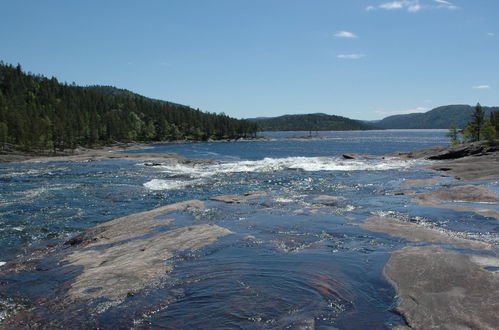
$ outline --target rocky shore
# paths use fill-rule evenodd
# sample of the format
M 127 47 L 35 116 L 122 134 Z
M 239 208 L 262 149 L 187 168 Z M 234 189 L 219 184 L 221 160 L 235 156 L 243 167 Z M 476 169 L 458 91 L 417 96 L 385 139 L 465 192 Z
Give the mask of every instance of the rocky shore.
M 149 162 L 145 165 L 153 166 L 165 162 L 172 162 L 188 164 L 195 163 L 206 163 L 211 161 L 206 160 L 190 159 L 174 153 L 147 153 L 148 145 L 132 143 L 130 144 L 119 144 L 111 146 L 90 149 L 88 148 L 78 148 L 72 151 L 54 155 L 44 155 L 25 153 L 18 153 L 0 154 L 0 163 L 11 163 L 15 162 L 22 163 L 44 163 L 65 161 L 70 162 L 84 162 L 110 160 L 125 160 Z M 127 150 L 144 150 L 144 152 L 125 153 Z
M 109 315 L 117 305 L 135 314 L 134 296 L 147 296 L 167 280 L 181 253 L 194 253 L 226 237 L 234 237 L 238 234 L 215 222 L 203 222 L 196 219 L 188 225 L 175 225 L 184 213 L 203 214 L 208 203 L 216 203 L 218 209 L 241 204 L 260 206 L 263 216 L 272 216 L 271 194 L 265 190 L 238 195 L 213 196 L 207 201 L 193 200 L 173 204 L 115 219 L 92 228 L 62 244 L 35 249 L 23 259 L 2 267 L 0 299 L 4 291 L 13 290 L 25 284 L 16 278 L 17 274 L 29 272 L 42 276 L 47 283 L 37 283 L 37 277 L 28 278 L 26 285 L 42 287 L 48 294 L 43 297 L 37 296 L 34 303 L 15 302 L 4 308 L 10 312 L 0 328 L 44 327 L 48 328 L 81 327 L 84 320 L 89 319 L 84 328 L 97 328 L 103 324 L 94 320 L 95 314 Z M 353 226 L 372 232 L 386 234 L 404 243 L 403 247 L 392 252 L 383 273 L 397 291 L 397 305 L 394 311 L 402 315 L 410 329 L 495 329 L 499 321 L 499 265 L 497 236 L 487 240 L 481 240 L 431 226 L 417 219 L 405 219 L 384 215 L 367 217 L 363 219 L 352 217 L 347 210 L 341 212 L 345 226 Z M 392 199 L 404 195 L 422 207 L 451 209 L 458 212 L 471 212 L 499 220 L 499 196 L 486 186 L 489 182 L 499 180 L 499 154 L 497 150 L 475 145 L 448 148 L 440 147 L 405 153 L 390 154 L 385 157 L 443 159 L 427 168 L 438 173 L 434 178 L 420 180 L 406 180 Z M 126 159 L 154 162 L 194 162 L 177 155 L 151 154 L 146 153 L 132 154 L 120 153 L 125 148 L 122 146 L 97 150 L 81 150 L 78 154 L 60 157 L 60 160 L 83 161 L 111 159 Z M 340 210 L 347 201 L 343 196 L 316 195 L 308 207 L 300 206 L 292 213 L 314 216 L 317 212 L 331 216 L 331 210 Z M 256 236 L 243 236 L 248 245 L 257 244 Z M 54 161 L 57 157 L 30 159 L 26 161 Z M 130 327 L 129 319 L 115 326 Z M 345 159 L 354 159 L 361 156 L 350 154 Z M 416 188 L 431 188 L 419 193 Z M 296 251 L 288 247 L 282 251 Z
M 361 227 L 370 231 L 381 232 L 416 243 L 394 252 L 385 268 L 385 275 L 397 289 L 398 295 L 397 311 L 403 316 L 411 329 L 496 329 L 499 322 L 499 262 L 497 240 L 490 244 L 458 237 L 453 234 L 422 225 L 388 217 L 372 217 L 362 222 Z M 412 196 L 421 205 L 430 207 L 447 208 L 462 212 L 474 212 L 484 216 L 499 219 L 499 211 L 493 207 L 499 205 L 499 196 L 482 184 L 499 180 L 499 148 L 479 143 L 448 147 L 436 147 L 410 152 L 396 153 L 388 156 L 410 159 L 419 158 L 444 161 L 427 168 L 440 172 L 442 176 L 451 176 L 457 181 L 446 183 L 444 188 L 418 194 L 408 190 L 400 194 Z M 439 178 L 406 182 L 402 188 L 423 187 L 439 183 Z M 476 252 L 458 252 L 447 248 L 448 245 L 465 247 L 471 250 L 487 251 L 486 255 Z M 462 182 L 475 182 L 462 186 Z

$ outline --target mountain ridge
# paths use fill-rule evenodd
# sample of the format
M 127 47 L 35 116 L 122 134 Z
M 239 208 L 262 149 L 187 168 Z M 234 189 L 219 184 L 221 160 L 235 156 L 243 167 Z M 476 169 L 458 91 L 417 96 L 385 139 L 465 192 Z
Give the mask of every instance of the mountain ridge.
M 377 129 L 377 127 L 364 123 L 361 121 L 335 115 L 330 115 L 322 113 L 313 113 L 309 114 L 290 114 L 274 117 L 269 117 L 247 118 L 246 120 L 256 123 L 259 131 L 322 131 L 339 130 L 343 131 L 348 130 L 372 130 Z
M 474 106 L 469 105 L 457 104 L 453 105 L 440 106 L 423 113 L 415 113 L 395 115 L 386 117 L 376 123 L 376 126 L 385 129 L 446 129 L 452 126 L 456 126 L 458 128 L 464 128 L 471 119 Z M 499 110 L 499 107 L 493 107 L 481 106 L 485 113 L 485 117 L 488 118 L 491 112 Z

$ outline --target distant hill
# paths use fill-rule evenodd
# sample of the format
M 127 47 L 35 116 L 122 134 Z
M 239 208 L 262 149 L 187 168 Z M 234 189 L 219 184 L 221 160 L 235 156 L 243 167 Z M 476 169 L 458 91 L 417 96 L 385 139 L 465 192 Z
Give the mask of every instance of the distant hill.
M 321 131 L 338 130 L 342 131 L 349 130 L 368 130 L 377 129 L 374 126 L 355 120 L 344 117 L 333 115 L 329 115 L 321 113 L 317 113 L 313 114 L 285 115 L 277 117 L 263 118 L 265 117 L 248 119 L 247 120 L 252 122 L 256 122 L 260 131 Z
M 435 108 L 425 113 L 414 113 L 403 115 L 396 115 L 387 117 L 376 123 L 375 125 L 381 128 L 390 129 L 446 129 L 453 125 L 459 128 L 464 128 L 471 119 L 471 115 L 475 106 L 465 105 L 449 105 Z M 487 118 L 489 117 L 491 112 L 499 110 L 499 107 L 482 107 L 485 112 Z
M 0 152 L 8 146 L 28 150 L 58 150 L 73 149 L 79 146 L 90 146 L 111 144 L 117 142 L 141 141 L 146 142 L 170 140 L 189 140 L 228 139 L 251 136 L 256 132 L 256 124 L 224 115 L 205 112 L 182 105 L 145 97 L 130 91 L 109 86 L 93 86 L 85 87 L 61 83 L 55 78 L 49 78 L 24 72 L 20 65 L 14 66 L 0 62 Z

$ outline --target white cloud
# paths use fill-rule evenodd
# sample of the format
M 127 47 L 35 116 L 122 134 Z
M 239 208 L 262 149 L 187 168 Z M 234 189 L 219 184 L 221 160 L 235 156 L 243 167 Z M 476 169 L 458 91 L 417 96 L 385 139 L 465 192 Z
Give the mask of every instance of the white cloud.
M 489 85 L 476 85 L 478 86 L 474 86 L 471 88 L 476 89 L 489 89 L 492 87 Z
M 339 54 L 338 53 L 337 58 L 342 59 L 360 59 L 366 57 L 366 55 L 364 54 Z
M 495 34 L 491 32 L 488 32 L 487 35 L 491 37 L 495 36 Z
M 370 5 L 366 7 L 366 11 L 374 11 L 378 9 L 387 10 L 404 10 L 413 13 L 418 12 L 424 9 L 441 9 L 439 8 L 448 9 L 458 9 L 458 7 L 449 1 L 445 0 L 433 0 L 433 2 L 423 2 L 419 0 L 396 0 L 398 1 L 393 1 L 382 3 L 376 6 Z
M 379 5 L 379 8 L 389 10 L 399 9 L 403 9 L 406 4 L 407 1 L 392 1 L 394 2 L 389 2 Z
M 358 38 L 358 36 L 351 32 L 347 31 L 339 31 L 334 35 L 335 37 L 344 38 Z
M 411 12 L 417 12 L 422 9 L 421 5 L 417 4 L 413 5 L 412 5 L 407 8 L 408 11 Z
M 458 9 L 460 8 L 449 1 L 445 0 L 434 0 L 438 5 L 435 7 L 439 8 L 454 9 Z
M 378 114 L 384 116 L 388 116 L 402 114 L 419 113 L 423 113 L 428 111 L 432 109 L 431 108 L 425 107 L 417 107 L 413 109 L 399 110 L 390 111 L 384 110 L 380 110 L 374 111 Z

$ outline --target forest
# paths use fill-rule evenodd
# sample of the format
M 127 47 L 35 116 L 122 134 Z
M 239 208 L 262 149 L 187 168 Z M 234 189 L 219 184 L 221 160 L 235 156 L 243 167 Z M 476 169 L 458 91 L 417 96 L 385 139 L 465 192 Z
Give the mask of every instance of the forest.
M 344 117 L 333 115 L 329 115 L 321 113 L 315 113 L 313 114 L 285 115 L 277 117 L 265 118 L 253 118 L 248 120 L 257 123 L 259 130 L 266 131 L 327 131 L 336 130 L 340 131 L 349 130 L 371 130 L 376 128 L 360 121 L 354 120 Z
M 130 142 L 134 141 L 147 142 L 173 140 L 207 140 L 232 139 L 256 135 L 257 125 L 245 120 L 234 119 L 224 114 L 208 113 L 182 105 L 148 98 L 129 91 L 108 86 L 79 86 L 60 82 L 56 79 L 24 72 L 20 65 L 15 66 L 0 62 L 0 151 L 7 148 L 28 151 L 49 151 L 54 152 L 74 149 L 79 146 L 89 147 L 112 144 L 118 142 Z

